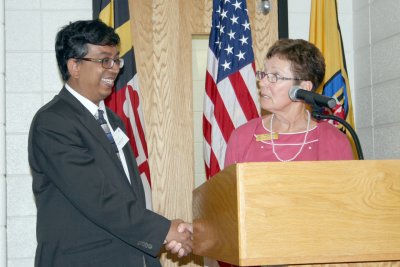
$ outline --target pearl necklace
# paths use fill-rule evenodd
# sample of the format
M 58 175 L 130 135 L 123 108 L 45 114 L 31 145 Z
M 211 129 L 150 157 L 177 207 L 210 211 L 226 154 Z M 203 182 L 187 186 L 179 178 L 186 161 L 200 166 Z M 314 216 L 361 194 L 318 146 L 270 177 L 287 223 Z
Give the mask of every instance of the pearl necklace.
M 272 137 L 273 133 L 272 124 L 273 126 L 274 112 L 271 116 L 270 123 L 270 140 L 272 147 L 272 151 L 275 156 L 279 161 L 283 162 L 287 162 L 292 161 L 298 157 L 298 156 L 301 152 L 306 142 L 309 131 L 310 123 L 311 119 L 310 112 L 307 110 L 306 110 L 308 118 L 307 121 L 307 127 L 303 142 L 299 150 L 292 158 L 285 160 L 281 159 L 278 155 L 275 150 L 275 145 Z

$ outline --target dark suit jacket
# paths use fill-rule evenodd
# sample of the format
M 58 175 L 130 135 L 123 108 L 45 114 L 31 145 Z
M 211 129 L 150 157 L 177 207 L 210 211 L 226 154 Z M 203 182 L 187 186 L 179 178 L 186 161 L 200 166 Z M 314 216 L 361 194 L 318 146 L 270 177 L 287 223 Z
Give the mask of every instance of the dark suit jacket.
M 92 115 L 79 101 L 64 88 L 55 98 L 39 110 L 32 121 L 28 142 L 29 161 L 33 178 L 33 188 L 37 209 L 37 239 L 38 243 L 35 261 L 35 266 L 48 267 L 62 267 L 143 266 L 143 258 L 145 258 L 147 267 L 154 266 L 161 266 L 157 256 L 170 226 L 169 220 L 145 208 L 144 192 L 132 151 L 128 143 L 123 149 L 129 168 L 131 184 L 129 184 L 121 163 L 102 129 Z M 113 111 L 107 110 L 108 119 L 114 130 L 118 127 L 124 130 L 122 122 Z

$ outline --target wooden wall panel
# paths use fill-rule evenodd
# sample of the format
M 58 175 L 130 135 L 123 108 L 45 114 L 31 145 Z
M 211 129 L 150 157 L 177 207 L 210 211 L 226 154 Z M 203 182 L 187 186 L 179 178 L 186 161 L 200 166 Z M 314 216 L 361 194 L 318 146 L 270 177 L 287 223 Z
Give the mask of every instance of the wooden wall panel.
M 257 1 L 253 0 L 248 2 L 249 7 L 248 7 L 250 19 L 252 27 L 253 49 L 255 57 L 256 69 L 259 70 L 263 70 L 264 63 L 264 59 L 269 47 L 278 39 L 278 13 L 277 0 L 271 0 L 271 11 L 267 16 L 261 13 L 256 11 Z
M 209 34 L 211 23 L 212 0 L 129 0 L 136 62 L 142 99 L 142 104 L 145 121 L 146 133 L 152 182 L 153 202 L 153 210 L 170 218 L 181 218 L 188 221 L 192 220 L 192 191 L 194 187 L 193 109 L 192 82 L 192 35 L 199 34 Z M 274 8 L 272 13 L 266 16 L 256 12 L 256 0 L 248 0 L 248 6 L 253 32 L 253 43 L 257 62 L 261 61 L 268 46 L 268 42 L 275 41 L 277 37 L 277 15 L 276 0 L 272 0 Z M 162 260 L 163 266 L 202 266 L 201 258 L 193 257 L 179 261 L 163 254 Z
M 189 7 L 190 12 L 188 14 L 189 18 L 188 19 L 191 29 L 191 34 L 200 34 L 204 35 L 204 34 L 208 35 L 210 31 L 211 24 L 212 4 L 212 0 L 199 0 L 197 1 L 191 0 L 187 2 Z

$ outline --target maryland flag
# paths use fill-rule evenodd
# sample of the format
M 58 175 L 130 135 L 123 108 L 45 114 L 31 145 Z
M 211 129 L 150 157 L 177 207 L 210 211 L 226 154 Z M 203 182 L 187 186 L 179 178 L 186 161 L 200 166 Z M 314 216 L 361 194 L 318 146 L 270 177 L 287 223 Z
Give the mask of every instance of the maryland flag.
M 128 0 L 93 0 L 93 17 L 98 18 L 108 25 L 114 28 L 118 34 L 121 40 L 119 52 L 125 62 L 124 66 L 121 70 L 115 85 L 114 92 L 105 100 L 105 104 L 120 116 L 125 125 L 130 144 L 134 152 L 145 192 L 146 198 L 146 208 L 152 209 L 151 194 L 151 186 L 150 171 L 148 163 L 148 156 L 147 145 L 145 137 L 144 122 L 141 105 L 140 94 L 134 56 L 133 45 L 131 35 L 131 29 Z
M 323 82 L 317 91 L 322 94 L 336 99 L 338 104 L 332 110 L 334 115 L 345 120 L 354 128 L 354 122 L 349 82 L 347 73 L 346 64 L 340 28 L 338 21 L 336 0 L 312 0 L 309 37 L 309 41 L 317 46 L 325 57 L 326 69 L 325 77 Z M 333 123 L 340 129 L 345 132 L 345 128 L 339 124 Z M 348 135 L 351 141 L 352 140 L 349 134 Z

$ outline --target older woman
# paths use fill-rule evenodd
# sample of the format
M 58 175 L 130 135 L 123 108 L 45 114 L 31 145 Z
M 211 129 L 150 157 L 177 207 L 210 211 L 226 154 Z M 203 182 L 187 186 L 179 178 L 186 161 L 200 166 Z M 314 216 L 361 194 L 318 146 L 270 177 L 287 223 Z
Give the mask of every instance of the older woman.
M 303 102 L 293 102 L 289 97 L 288 92 L 294 85 L 309 91 L 315 91 L 324 79 L 325 67 L 324 59 L 320 51 L 312 44 L 304 40 L 282 39 L 272 45 L 267 54 L 263 71 L 257 72 L 258 83 L 260 91 L 260 103 L 262 108 L 271 113 L 263 117 L 254 119 L 236 129 L 232 134 L 228 142 L 225 161 L 225 166 L 235 163 L 244 162 L 283 161 L 344 160 L 353 159 L 352 149 L 346 135 L 327 122 L 317 122 L 312 119 L 310 113 Z

